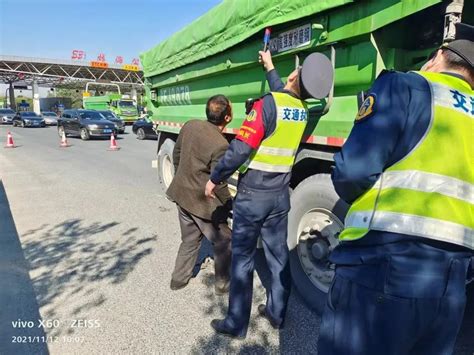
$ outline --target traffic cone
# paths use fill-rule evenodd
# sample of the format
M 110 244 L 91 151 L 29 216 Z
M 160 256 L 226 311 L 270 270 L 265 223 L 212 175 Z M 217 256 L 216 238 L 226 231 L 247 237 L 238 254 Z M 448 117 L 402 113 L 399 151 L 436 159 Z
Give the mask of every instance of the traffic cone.
M 70 147 L 70 145 L 68 143 L 65 132 L 63 131 L 62 133 L 62 137 L 60 145 L 60 147 L 64 148 L 66 147 Z
M 12 135 L 10 131 L 8 131 L 7 136 L 7 144 L 3 147 L 6 148 L 16 148 L 14 144 Z
M 114 151 L 118 150 L 120 149 L 117 144 L 116 141 L 114 134 L 111 134 L 110 145 L 109 149 L 107 150 Z

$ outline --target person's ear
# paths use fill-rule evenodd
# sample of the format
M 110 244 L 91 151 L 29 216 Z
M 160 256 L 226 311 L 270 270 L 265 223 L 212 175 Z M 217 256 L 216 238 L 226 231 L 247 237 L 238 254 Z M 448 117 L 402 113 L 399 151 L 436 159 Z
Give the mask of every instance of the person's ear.
M 424 64 L 420 70 L 423 71 L 432 71 L 442 60 L 442 51 L 443 50 L 439 49 L 431 55 L 429 60 Z
M 291 75 L 289 75 L 287 80 L 289 80 L 287 81 L 291 83 L 293 82 L 297 79 L 298 75 L 298 70 L 294 70 L 294 71 L 289 74 Z

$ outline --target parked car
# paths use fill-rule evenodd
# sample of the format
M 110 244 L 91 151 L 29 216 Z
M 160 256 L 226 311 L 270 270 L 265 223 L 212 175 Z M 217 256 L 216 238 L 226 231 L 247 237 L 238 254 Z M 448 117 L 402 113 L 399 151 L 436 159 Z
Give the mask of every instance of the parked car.
M 14 111 L 11 109 L 0 109 L 0 123 L 3 124 L 11 124 L 15 115 L 15 111 Z
M 132 131 L 136 134 L 139 140 L 143 140 L 147 138 L 152 138 L 156 139 L 157 138 L 157 134 L 154 129 L 154 126 L 152 122 L 145 118 L 142 118 L 135 121 L 132 127 Z
M 125 124 L 123 120 L 118 117 L 115 113 L 109 110 L 98 110 L 98 112 L 102 114 L 106 119 L 114 123 L 117 131 L 122 134 L 125 132 Z
M 32 111 L 21 111 L 16 114 L 12 121 L 12 124 L 15 128 L 16 126 L 27 127 L 44 127 L 46 126 L 45 122 L 43 118 Z
M 57 123 L 58 117 L 56 113 L 51 111 L 45 111 L 47 112 L 42 112 L 42 116 L 45 121 L 46 125 L 57 125 Z
M 58 120 L 58 133 L 61 138 L 64 132 L 67 135 L 78 135 L 83 140 L 88 140 L 92 137 L 110 137 L 112 133 L 115 137 L 117 135 L 117 131 L 113 122 L 105 119 L 104 116 L 97 111 L 93 110 L 73 109 L 69 110 L 65 110 L 62 115 Z

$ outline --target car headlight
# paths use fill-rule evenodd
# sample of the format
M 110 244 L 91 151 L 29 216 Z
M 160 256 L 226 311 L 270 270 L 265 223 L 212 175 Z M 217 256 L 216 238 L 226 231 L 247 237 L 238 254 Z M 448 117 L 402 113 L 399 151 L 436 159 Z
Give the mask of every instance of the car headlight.
M 24 122 L 27 123 L 31 123 L 31 121 L 27 119 L 25 119 Z
M 93 129 L 98 129 L 99 127 L 99 126 L 95 124 L 92 124 L 88 125 L 88 128 Z

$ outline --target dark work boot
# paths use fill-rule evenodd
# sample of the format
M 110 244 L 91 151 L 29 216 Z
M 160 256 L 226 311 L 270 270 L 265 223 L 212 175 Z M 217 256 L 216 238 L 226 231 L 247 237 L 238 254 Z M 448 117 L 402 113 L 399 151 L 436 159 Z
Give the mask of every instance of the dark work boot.
M 215 319 L 211 321 L 211 325 L 214 330 L 219 334 L 235 339 L 241 339 L 239 340 L 245 339 L 245 336 L 238 335 L 232 332 L 232 330 L 228 329 L 227 328 L 224 323 L 224 320 L 221 320 Z

